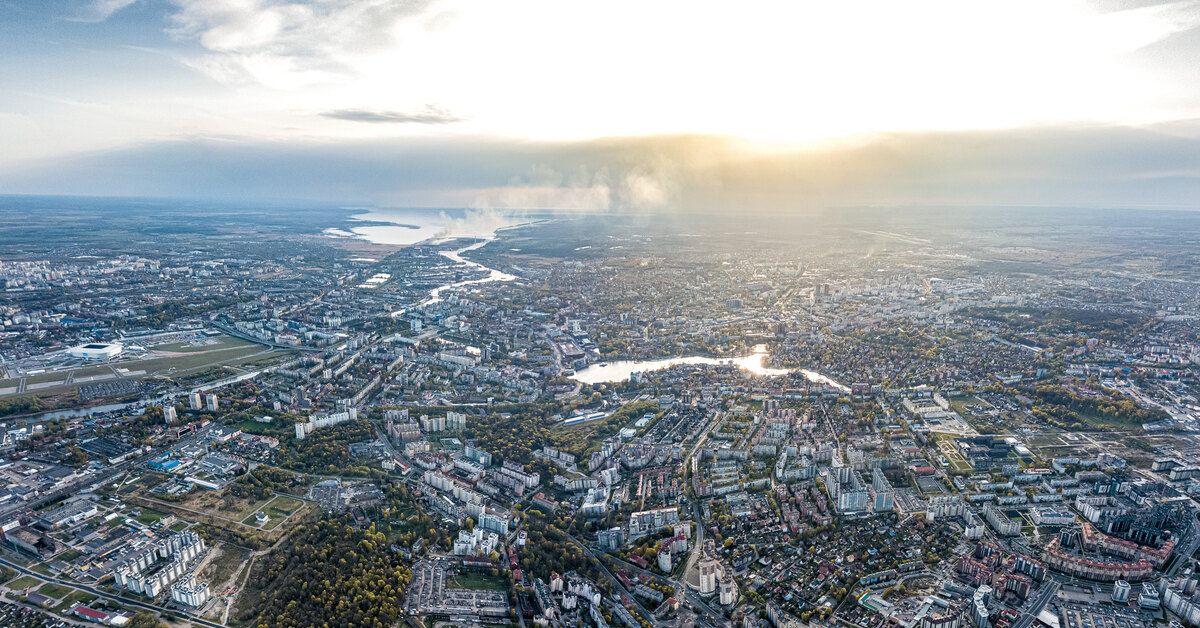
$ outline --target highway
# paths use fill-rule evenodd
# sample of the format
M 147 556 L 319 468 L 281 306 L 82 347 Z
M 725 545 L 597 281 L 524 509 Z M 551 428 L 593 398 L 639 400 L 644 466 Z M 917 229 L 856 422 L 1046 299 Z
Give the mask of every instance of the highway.
M 325 349 L 300 345 L 290 345 L 277 343 L 261 339 L 242 332 L 230 326 L 225 325 L 217 321 L 211 321 L 210 324 L 219 330 L 227 334 L 247 341 L 277 349 L 293 350 L 310 353 L 318 353 L 324 351 Z
M 1176 549 L 1177 558 L 1165 574 L 1168 577 L 1172 577 L 1179 571 L 1182 566 L 1190 564 L 1190 559 L 1200 546 L 1200 531 L 1196 531 L 1196 525 L 1191 525 L 1186 535 L 1186 540 L 1182 548 L 1178 547 Z

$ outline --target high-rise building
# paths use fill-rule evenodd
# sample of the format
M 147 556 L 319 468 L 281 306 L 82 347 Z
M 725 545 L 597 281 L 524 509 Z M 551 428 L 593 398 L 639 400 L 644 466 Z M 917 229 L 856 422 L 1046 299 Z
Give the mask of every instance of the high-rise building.
M 219 406 L 219 402 L 217 396 L 211 392 L 207 397 L 207 407 L 208 411 L 212 412 L 216 412 Z
M 981 584 L 975 591 L 970 601 L 967 614 L 972 624 L 976 628 L 990 628 L 990 613 L 988 605 L 991 599 L 992 589 L 989 585 Z
M 890 483 L 880 469 L 876 468 L 873 471 L 872 491 L 874 495 L 874 512 L 888 512 L 893 510 L 894 506 L 894 492 Z
M 192 392 L 189 396 L 189 406 L 191 410 L 201 410 L 203 406 L 202 397 L 199 392 Z
M 1118 580 L 1114 585 L 1114 586 L 1111 596 L 1112 601 L 1118 603 L 1128 603 L 1131 590 L 1130 584 L 1124 580 Z
M 171 597 L 173 601 L 194 608 L 198 608 L 208 601 L 210 595 L 208 589 L 208 583 L 197 583 L 195 576 L 192 574 L 188 574 L 178 580 L 171 588 Z
M 1138 597 L 1137 601 L 1139 609 L 1156 610 L 1160 607 L 1161 601 L 1159 593 L 1152 583 L 1144 582 L 1142 585 L 1142 590 Z
M 602 530 L 597 533 L 597 542 L 600 549 L 607 551 L 616 551 L 620 549 L 624 543 L 624 534 L 620 525 L 606 530 Z

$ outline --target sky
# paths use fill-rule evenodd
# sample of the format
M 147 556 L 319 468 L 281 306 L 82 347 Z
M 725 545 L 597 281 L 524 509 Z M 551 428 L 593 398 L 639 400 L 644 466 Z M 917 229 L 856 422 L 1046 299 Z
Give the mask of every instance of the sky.
M 0 193 L 303 199 L 402 206 L 600 209 L 764 210 L 849 205 L 1041 205 L 1195 208 L 1200 197 L 1200 0 L 1138 1 L 1001 0 L 786 2 L 323 0 L 0 0 Z

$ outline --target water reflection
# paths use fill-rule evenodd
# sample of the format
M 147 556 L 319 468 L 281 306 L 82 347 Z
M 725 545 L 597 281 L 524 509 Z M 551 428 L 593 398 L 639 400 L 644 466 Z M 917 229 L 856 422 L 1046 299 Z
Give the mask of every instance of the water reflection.
M 756 345 L 750 355 L 733 358 L 715 358 L 700 356 L 691 356 L 653 360 L 627 361 L 618 361 L 602 364 L 593 364 L 576 372 L 574 379 L 588 384 L 626 381 L 634 372 L 655 371 L 673 366 L 689 364 L 694 365 L 732 365 L 755 375 L 774 377 L 784 376 L 794 372 L 801 372 L 809 381 L 825 384 L 843 390 L 850 390 L 822 373 L 804 369 L 783 369 L 766 367 L 764 363 L 769 354 L 765 345 Z

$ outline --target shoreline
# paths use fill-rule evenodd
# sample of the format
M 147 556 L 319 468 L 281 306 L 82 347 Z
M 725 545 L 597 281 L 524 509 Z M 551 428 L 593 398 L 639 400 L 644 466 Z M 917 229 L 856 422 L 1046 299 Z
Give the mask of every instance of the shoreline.
M 442 243 L 458 239 L 496 239 L 499 232 L 549 221 L 552 218 L 534 218 L 495 227 L 484 233 L 472 233 L 454 234 L 453 221 L 467 219 L 448 216 L 447 211 L 460 211 L 465 212 L 484 211 L 460 208 L 450 209 L 395 209 L 390 211 L 408 212 L 438 212 L 436 216 L 449 218 L 451 222 L 445 225 L 424 225 L 407 222 L 381 220 L 377 217 L 362 218 L 358 216 L 368 216 L 374 212 L 388 211 L 390 210 L 375 208 L 355 208 L 336 226 L 327 227 L 320 232 L 319 236 L 339 240 L 357 240 L 376 246 L 394 247 L 399 248 L 410 246 L 435 246 Z M 406 238 L 404 242 L 386 241 L 386 239 L 355 231 L 360 228 L 374 228 L 399 229 L 414 231 L 432 229 L 436 226 L 439 231 L 419 240 L 410 240 Z M 506 215 L 502 210 L 487 210 L 495 212 L 502 217 Z M 518 214 L 514 213 L 512 217 L 516 218 Z
M 849 388 L 823 373 L 804 368 L 775 368 L 762 366 L 769 354 L 764 345 L 756 345 L 751 353 L 743 355 L 714 357 L 702 354 L 638 360 L 622 359 L 607 361 L 608 366 L 601 367 L 598 362 L 591 364 L 568 378 L 586 384 L 609 383 L 619 383 L 628 380 L 634 372 L 654 372 L 683 365 L 732 366 L 760 377 L 786 377 L 798 373 L 814 384 L 821 384 L 847 392 Z M 579 376 L 591 368 L 600 377 L 604 377 L 605 372 L 611 371 L 615 377 L 607 379 L 584 379 Z M 749 363 L 757 357 L 757 365 Z M 636 368 L 645 364 L 648 368 Z

